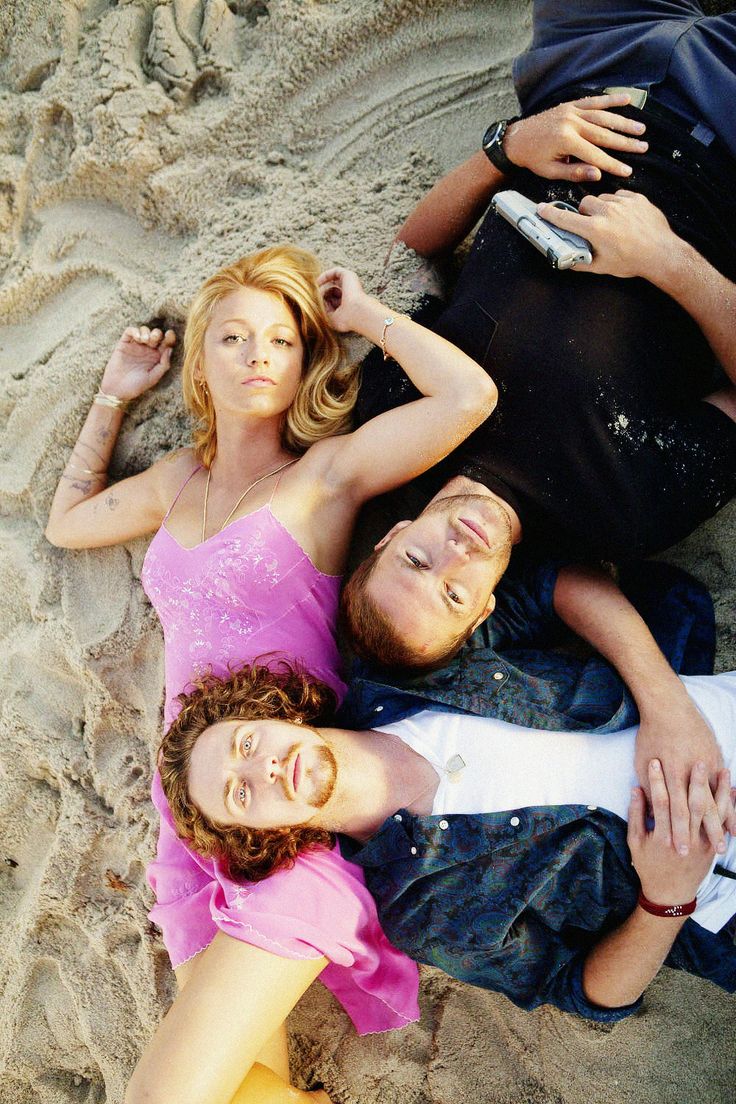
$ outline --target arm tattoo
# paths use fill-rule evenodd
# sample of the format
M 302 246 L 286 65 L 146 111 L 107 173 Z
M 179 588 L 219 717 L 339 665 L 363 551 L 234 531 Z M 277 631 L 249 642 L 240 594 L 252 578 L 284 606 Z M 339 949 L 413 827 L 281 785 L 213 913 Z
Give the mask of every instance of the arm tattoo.
M 62 478 L 70 482 L 73 489 L 80 491 L 85 497 L 89 496 L 93 486 L 93 480 L 82 480 L 77 477 L 72 476 L 62 473 Z

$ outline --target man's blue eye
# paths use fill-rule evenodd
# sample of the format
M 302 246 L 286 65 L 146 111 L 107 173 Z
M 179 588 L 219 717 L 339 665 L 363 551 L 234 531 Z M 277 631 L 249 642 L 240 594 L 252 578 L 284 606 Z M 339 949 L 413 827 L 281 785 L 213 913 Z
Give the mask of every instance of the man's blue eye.
M 462 600 L 458 594 L 448 587 L 447 592 L 448 596 L 453 603 L 458 604 L 462 604 Z
M 407 559 L 411 564 L 414 568 L 421 569 L 427 566 L 419 559 L 419 558 L 408 552 L 406 554 Z

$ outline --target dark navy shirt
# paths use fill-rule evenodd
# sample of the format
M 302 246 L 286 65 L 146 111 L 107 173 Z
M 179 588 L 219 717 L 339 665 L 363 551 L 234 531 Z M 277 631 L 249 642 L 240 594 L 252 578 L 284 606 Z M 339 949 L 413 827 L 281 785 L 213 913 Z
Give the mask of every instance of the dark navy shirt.
M 534 35 L 530 47 L 515 60 L 513 72 L 516 89 L 524 114 L 534 113 L 547 103 L 567 100 L 566 90 L 579 87 L 628 86 L 646 88 L 655 99 L 693 124 L 707 124 L 736 158 L 736 113 L 732 110 L 736 88 L 736 13 L 704 16 L 701 6 L 693 0 L 644 0 L 640 2 L 614 0 L 534 0 Z

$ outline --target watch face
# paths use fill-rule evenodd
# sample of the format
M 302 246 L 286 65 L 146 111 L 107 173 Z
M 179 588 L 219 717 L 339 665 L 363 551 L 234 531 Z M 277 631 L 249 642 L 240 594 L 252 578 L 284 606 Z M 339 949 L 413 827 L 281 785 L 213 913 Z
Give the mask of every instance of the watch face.
M 485 133 L 482 144 L 484 150 L 499 143 L 499 136 L 502 138 L 507 125 L 505 119 L 491 124 Z

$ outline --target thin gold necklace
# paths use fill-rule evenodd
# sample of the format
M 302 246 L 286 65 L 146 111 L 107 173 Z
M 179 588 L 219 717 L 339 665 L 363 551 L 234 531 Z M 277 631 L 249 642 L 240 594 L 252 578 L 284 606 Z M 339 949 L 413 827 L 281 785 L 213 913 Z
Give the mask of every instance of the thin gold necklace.
M 295 458 L 284 463 L 275 469 L 264 474 L 251 483 L 241 495 L 220 526 L 216 531 L 217 534 L 223 530 L 248 494 L 262 481 L 272 476 L 277 474 L 295 462 L 299 458 Z M 211 476 L 211 467 L 208 471 L 204 499 L 201 542 L 205 541 L 205 537 L 207 522 L 208 498 Z

